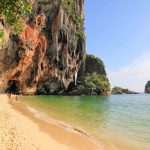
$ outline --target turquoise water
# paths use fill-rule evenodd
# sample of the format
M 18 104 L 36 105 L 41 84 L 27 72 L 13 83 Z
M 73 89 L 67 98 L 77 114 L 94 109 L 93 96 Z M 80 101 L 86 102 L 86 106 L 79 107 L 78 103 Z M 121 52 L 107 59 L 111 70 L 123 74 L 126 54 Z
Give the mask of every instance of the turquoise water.
M 104 145 L 106 150 L 112 149 L 125 150 L 150 150 L 150 95 L 142 94 L 137 95 L 115 95 L 106 97 L 100 96 L 73 96 L 42 96 L 20 97 L 19 100 L 31 107 L 32 107 L 46 114 L 51 118 L 62 121 L 73 126 L 74 127 L 82 129 L 86 132 L 98 142 Z

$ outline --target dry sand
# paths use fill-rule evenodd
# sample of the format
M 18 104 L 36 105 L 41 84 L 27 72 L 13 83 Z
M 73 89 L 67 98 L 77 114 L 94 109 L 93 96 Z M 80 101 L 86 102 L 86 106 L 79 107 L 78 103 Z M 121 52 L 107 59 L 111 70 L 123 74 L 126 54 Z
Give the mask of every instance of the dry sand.
M 27 112 L 25 109 L 20 106 L 10 104 L 6 95 L 0 95 L 0 150 L 97 150 L 95 149 L 99 150 L 102 148 L 97 148 L 97 146 L 84 135 L 66 130 L 62 127 L 53 124 L 49 124 L 45 122 L 44 121 L 34 117 L 31 112 Z

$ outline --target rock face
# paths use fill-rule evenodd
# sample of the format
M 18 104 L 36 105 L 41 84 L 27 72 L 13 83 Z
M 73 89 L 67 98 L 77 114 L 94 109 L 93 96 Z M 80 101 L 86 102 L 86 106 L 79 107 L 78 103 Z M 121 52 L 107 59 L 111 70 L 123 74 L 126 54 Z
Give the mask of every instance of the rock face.
M 128 90 L 130 89 L 125 89 L 121 87 L 114 87 L 111 92 L 111 94 L 139 94 L 136 92 Z
M 77 95 L 109 95 L 110 93 L 110 84 L 108 79 L 107 76 L 104 64 L 103 64 L 102 60 L 101 60 L 93 55 L 86 55 L 85 69 L 84 74 L 79 74 L 78 83 L 77 87 L 76 87 L 70 91 L 70 94 Z
M 24 31 L 18 35 L 14 35 L 10 34 L 9 38 L 7 40 L 7 44 L 0 49 L 0 89 L 3 93 L 6 89 L 13 90 L 14 93 L 23 94 L 51 94 L 62 93 L 67 90 L 70 84 L 75 81 L 75 79 L 79 71 L 84 72 L 85 56 L 85 49 L 84 26 L 84 0 L 42 0 L 34 1 L 32 14 L 28 16 L 24 16 Z
M 148 81 L 145 87 L 145 93 L 149 93 L 150 95 L 150 81 Z
M 88 55 L 87 53 L 86 57 L 85 70 L 86 75 L 87 74 L 91 74 L 95 72 L 100 75 L 106 76 L 107 75 L 106 72 L 104 64 L 102 60 L 97 57 L 96 57 L 93 55 Z

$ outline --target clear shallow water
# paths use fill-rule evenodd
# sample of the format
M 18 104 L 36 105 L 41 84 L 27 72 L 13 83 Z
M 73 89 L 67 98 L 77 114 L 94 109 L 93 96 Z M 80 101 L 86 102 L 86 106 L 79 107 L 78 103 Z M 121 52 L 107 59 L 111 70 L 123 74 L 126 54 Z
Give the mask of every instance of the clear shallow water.
M 150 95 L 141 94 L 139 95 L 115 95 L 106 97 L 100 96 L 99 97 L 93 96 L 80 96 L 82 97 L 74 96 L 41 96 L 19 97 L 19 100 L 22 100 L 22 102 L 48 115 L 48 116 L 57 120 L 60 120 L 75 127 L 82 129 L 88 133 L 98 141 L 100 141 L 104 145 L 107 150 L 111 149 L 126 150 L 150 150 Z

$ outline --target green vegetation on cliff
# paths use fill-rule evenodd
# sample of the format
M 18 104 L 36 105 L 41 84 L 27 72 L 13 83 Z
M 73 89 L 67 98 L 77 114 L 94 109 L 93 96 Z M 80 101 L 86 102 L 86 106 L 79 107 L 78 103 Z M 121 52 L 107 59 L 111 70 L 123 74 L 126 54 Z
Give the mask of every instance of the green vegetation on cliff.
M 74 21 L 77 26 L 77 28 L 82 29 L 84 28 L 84 22 L 82 18 L 81 19 L 81 15 L 76 12 L 75 13 L 75 8 L 76 6 L 74 0 L 62 0 L 62 3 L 69 17 L 71 17 L 73 21 Z
M 110 91 L 110 84 L 108 79 L 107 76 L 105 68 L 103 61 L 93 55 L 88 55 L 87 53 L 86 57 L 85 70 L 85 75 L 81 77 L 81 84 L 86 88 L 90 88 L 92 93 L 94 94 L 101 95 L 109 95 Z
M 75 23 L 77 28 L 76 35 L 80 37 L 85 40 L 84 29 L 84 21 L 79 12 L 75 11 L 76 9 L 77 11 L 76 6 L 76 2 L 75 4 L 74 0 L 62 0 L 62 2 L 61 0 L 62 4 L 68 15 L 74 22 Z M 80 2 L 81 4 L 83 3 L 81 2 Z
M 119 86 L 113 88 L 111 93 L 114 94 L 122 94 L 124 90 L 125 91 L 126 90 L 121 87 L 117 87 Z
M 93 55 L 86 55 L 85 69 L 84 74 L 80 75 L 79 76 L 77 88 L 77 90 L 75 90 L 73 94 L 76 93 L 74 94 L 78 93 L 82 95 L 82 94 L 89 95 L 109 95 L 110 93 L 110 85 L 109 80 L 106 73 L 104 64 L 103 64 L 102 60 L 101 60 Z
M 30 1 L 28 0 L 1 0 L 0 3 L 0 23 L 3 24 L 3 25 L 8 27 L 16 34 L 22 31 L 23 29 L 22 24 L 22 20 L 21 16 L 30 13 L 32 9 L 32 5 Z M 4 34 L 2 30 L 0 30 L 0 37 L 3 37 Z
M 0 38 L 3 38 L 4 37 L 4 33 L 3 30 L 0 30 Z
M 91 94 L 102 95 L 108 95 L 110 91 L 110 86 L 108 78 L 106 76 L 99 74 L 98 75 L 95 71 L 95 73 L 89 74 L 89 73 L 84 76 L 83 75 L 80 79 L 81 82 L 79 86 L 80 88 L 84 88 L 91 89 Z
M 85 73 L 87 73 L 91 74 L 95 72 L 98 74 L 105 76 L 107 75 L 106 72 L 104 64 L 102 60 L 97 57 L 96 57 L 93 55 L 88 55 L 87 53 L 86 60 L 85 69 Z

